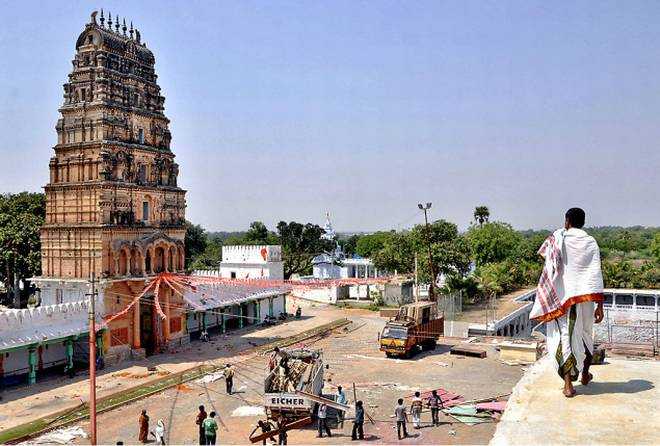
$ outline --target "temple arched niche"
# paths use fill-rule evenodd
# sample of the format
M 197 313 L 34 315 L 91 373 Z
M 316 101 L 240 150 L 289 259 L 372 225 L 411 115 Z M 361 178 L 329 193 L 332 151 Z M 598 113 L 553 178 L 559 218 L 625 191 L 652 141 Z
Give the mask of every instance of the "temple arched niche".
M 122 276 L 126 276 L 128 271 L 127 266 L 127 265 L 130 260 L 130 256 L 127 254 L 128 250 L 124 248 L 123 248 L 119 251 L 118 262 L 118 268 L 117 275 Z
M 156 246 L 154 250 L 154 272 L 157 273 L 164 272 L 165 268 L 165 248 L 162 246 Z

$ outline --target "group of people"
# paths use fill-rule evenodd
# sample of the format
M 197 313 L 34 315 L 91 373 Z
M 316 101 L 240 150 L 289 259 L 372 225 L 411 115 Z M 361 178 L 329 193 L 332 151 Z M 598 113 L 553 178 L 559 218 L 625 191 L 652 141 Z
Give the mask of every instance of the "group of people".
M 142 411 L 139 417 L 139 436 L 138 438 L 141 443 L 145 444 L 148 442 L 149 430 L 149 417 L 146 410 L 142 410 Z M 163 419 L 159 419 L 156 426 L 155 431 L 151 433 L 155 438 L 157 444 L 165 445 L 165 427 Z
M 430 409 L 432 420 L 432 425 L 436 426 L 440 424 L 439 417 L 439 413 L 443 406 L 442 398 L 438 395 L 437 390 L 433 390 L 424 403 L 420 392 L 416 391 L 412 400 L 409 411 L 412 418 L 413 427 L 418 430 L 421 426 L 421 415 L 425 404 Z M 408 413 L 406 406 L 403 399 L 399 398 L 394 409 L 394 416 L 396 420 L 398 438 L 401 440 L 409 436 L 407 431 Z
M 217 437 L 218 424 L 215 418 L 217 412 L 211 411 L 208 415 L 204 406 L 200 404 L 198 413 L 195 421 L 198 426 L 199 438 L 199 445 L 215 445 Z
M 199 432 L 199 445 L 215 445 L 216 441 L 218 426 L 216 419 L 216 412 L 211 411 L 208 415 L 204 406 L 200 405 L 196 420 Z M 146 410 L 142 410 L 139 420 L 139 431 L 138 440 L 143 444 L 148 443 L 149 433 L 155 438 L 156 444 L 165 445 L 165 426 L 162 419 L 158 420 L 155 430 L 151 432 L 149 430 L 149 417 Z
M 363 402 L 359 400 L 355 402 L 355 416 L 353 423 L 351 438 L 353 441 L 364 439 L 364 421 L 365 415 Z M 329 426 L 327 417 L 328 413 L 328 406 L 324 403 L 320 403 L 317 412 L 317 426 L 318 432 L 317 437 L 322 438 L 325 433 L 328 437 L 332 436 L 331 430 Z M 340 404 L 347 405 L 348 401 L 342 386 L 338 386 L 337 391 L 334 397 L 335 402 Z M 344 411 L 337 409 L 337 425 L 343 428 L 345 416 Z

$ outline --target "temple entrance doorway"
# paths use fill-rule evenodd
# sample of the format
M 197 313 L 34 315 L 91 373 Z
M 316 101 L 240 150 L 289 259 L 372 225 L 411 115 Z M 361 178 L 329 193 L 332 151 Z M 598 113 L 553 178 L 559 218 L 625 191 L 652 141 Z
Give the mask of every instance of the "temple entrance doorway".
M 154 306 L 153 301 L 153 295 L 141 298 L 140 307 L 140 341 L 141 345 L 144 349 L 147 356 L 153 355 L 155 353 L 156 339 L 154 329 L 154 323 L 153 310 Z

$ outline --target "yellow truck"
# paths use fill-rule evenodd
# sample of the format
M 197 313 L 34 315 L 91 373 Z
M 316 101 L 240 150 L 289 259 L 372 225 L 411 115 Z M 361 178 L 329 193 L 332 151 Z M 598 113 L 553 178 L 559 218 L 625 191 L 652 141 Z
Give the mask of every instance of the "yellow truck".
M 438 337 L 444 334 L 444 315 L 439 314 L 437 303 L 425 301 L 405 305 L 400 308 L 396 315 L 387 322 L 379 337 L 380 349 L 389 357 L 403 357 L 408 358 L 412 357 L 419 347 L 430 350 L 435 348 Z

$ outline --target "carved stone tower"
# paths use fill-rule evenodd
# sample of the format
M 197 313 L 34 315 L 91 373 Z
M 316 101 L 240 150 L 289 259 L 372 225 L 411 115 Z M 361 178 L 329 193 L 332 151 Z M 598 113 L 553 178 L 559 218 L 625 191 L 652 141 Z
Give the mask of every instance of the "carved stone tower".
M 76 52 L 68 83 L 64 84 L 64 102 L 57 125 L 58 142 L 50 162 L 50 183 L 45 187 L 47 203 L 46 223 L 42 231 L 43 276 L 65 278 L 88 278 L 94 271 L 98 277 L 141 276 L 166 270 L 175 271 L 183 269 L 185 193 L 177 184 L 178 166 L 170 149 L 169 121 L 164 114 L 164 102 L 154 69 L 154 56 L 142 41 L 139 31 L 118 22 L 120 18 L 97 21 L 95 14 L 76 42 Z
M 41 288 L 43 304 L 54 304 L 84 298 L 88 280 L 92 272 L 98 279 L 99 300 L 98 311 L 102 317 L 118 313 L 145 287 L 148 276 L 161 272 L 176 272 L 184 270 L 185 192 L 177 183 L 179 168 L 170 149 L 171 136 L 164 110 L 164 102 L 154 69 L 155 57 L 142 41 L 139 31 L 109 14 L 106 20 L 102 11 L 98 21 L 96 11 L 77 40 L 72 70 L 64 87 L 64 100 L 56 127 L 58 138 L 54 156 L 50 160 L 50 181 L 46 187 L 46 219 L 41 231 L 42 253 L 42 276 L 35 279 Z M 153 352 L 185 336 L 183 306 L 179 297 L 163 292 L 164 309 L 167 319 L 161 321 L 153 311 L 153 295 L 141 299 L 149 302 L 138 303 L 131 312 L 114 321 L 104 335 L 104 351 Z

